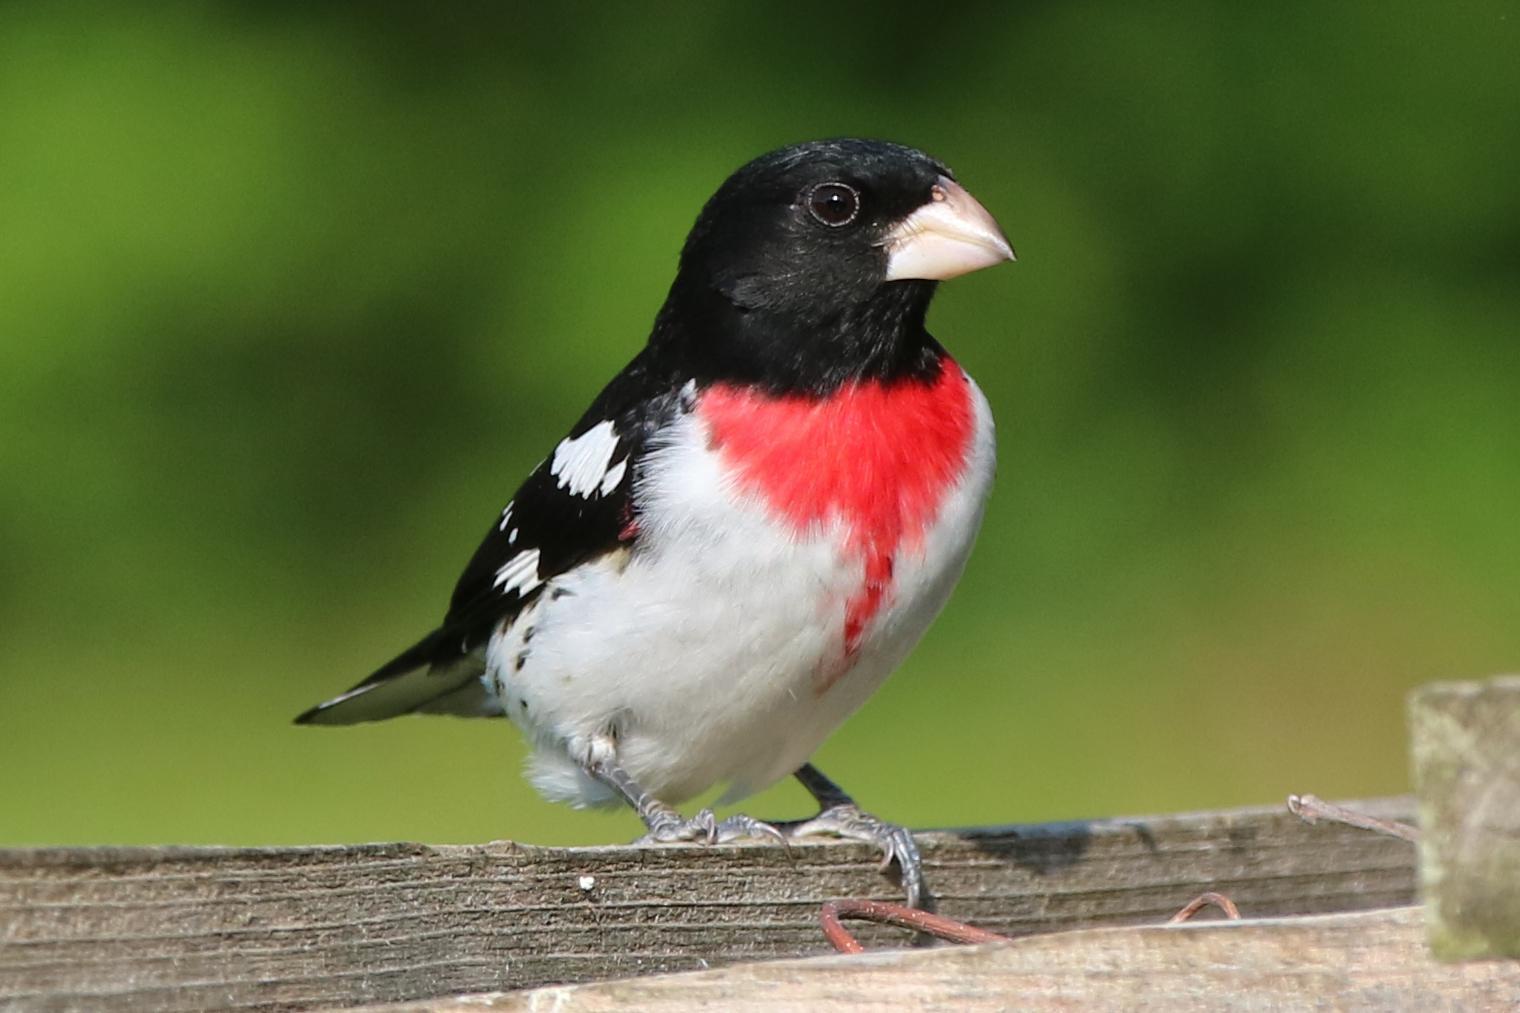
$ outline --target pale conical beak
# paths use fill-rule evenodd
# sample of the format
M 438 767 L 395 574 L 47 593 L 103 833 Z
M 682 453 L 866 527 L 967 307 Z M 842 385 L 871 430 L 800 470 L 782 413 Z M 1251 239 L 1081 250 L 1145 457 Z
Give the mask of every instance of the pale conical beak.
M 888 233 L 885 244 L 888 255 L 886 281 L 912 279 L 943 280 L 1015 259 L 1014 252 L 997 223 L 986 209 L 960 185 L 941 175 L 931 190 L 932 199 L 912 213 Z

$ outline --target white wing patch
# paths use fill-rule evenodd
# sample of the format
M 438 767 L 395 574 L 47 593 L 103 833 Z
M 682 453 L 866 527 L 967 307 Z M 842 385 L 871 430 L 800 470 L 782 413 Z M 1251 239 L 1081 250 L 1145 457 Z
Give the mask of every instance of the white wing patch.
M 628 460 L 625 459 L 607 470 L 600 484 L 600 490 L 603 496 L 610 494 L 622 480 L 626 471 Z
M 537 549 L 529 549 L 513 555 L 497 572 L 494 583 L 505 595 L 515 591 L 521 596 L 526 595 L 542 583 L 537 572 L 540 554 Z
M 501 520 L 497 530 L 505 531 L 509 525 L 513 508 L 513 503 L 509 502 L 503 510 Z
M 556 477 L 558 486 L 567 489 L 571 494 L 589 498 L 594 493 L 599 491 L 603 495 L 610 493 L 622 479 L 626 470 L 626 459 L 614 467 L 608 467 L 619 443 L 611 420 L 604 420 L 577 437 L 563 439 L 556 448 L 551 465 L 551 474 Z

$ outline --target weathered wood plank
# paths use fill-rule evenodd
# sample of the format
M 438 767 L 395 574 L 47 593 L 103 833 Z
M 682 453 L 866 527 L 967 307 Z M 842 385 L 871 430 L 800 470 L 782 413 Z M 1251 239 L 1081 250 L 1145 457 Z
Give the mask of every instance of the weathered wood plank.
M 633 1009 L 663 1013 L 719 1009 L 734 1012 L 802 1008 L 812 1011 L 982 1010 L 1065 1011 L 1074 1009 L 1239 1010 L 1377 1010 L 1381 1011 L 1512 1010 L 1520 1003 L 1520 963 L 1494 962 L 1456 965 L 1435 963 L 1425 948 L 1420 909 L 1409 907 L 1345 914 L 1163 926 L 1093 929 L 1025 937 L 1010 943 L 741 964 L 717 970 L 368 1008 L 361 1013 L 464 1013 L 477 1010 L 600 1013 Z
M 275 1008 L 391 1001 L 611 978 L 826 952 L 817 921 L 821 901 L 842 896 L 898 899 L 865 847 L 822 843 L 784 851 L 766 846 L 550 849 L 498 844 L 438 847 L 404 844 L 278 849 L 27 849 L 0 851 L 0 1004 L 174 1010 L 213 1007 Z M 943 914 L 1015 936 L 1087 926 L 1158 922 L 1205 888 L 1228 892 L 1250 917 L 1355 910 L 1409 903 L 1413 896 L 1414 854 L 1408 843 L 1342 826 L 1310 827 L 1277 808 L 932 833 L 921 836 L 928 881 Z M 1411 799 L 1355 804 L 1380 816 L 1408 819 Z M 902 941 L 893 930 L 860 928 L 868 946 Z
M 1438 683 L 1418 688 L 1410 697 L 1412 750 L 1422 829 L 1420 852 L 1421 887 L 1429 915 L 1430 945 L 1439 958 L 1462 959 L 1497 956 L 1520 957 L 1520 675 L 1480 682 Z

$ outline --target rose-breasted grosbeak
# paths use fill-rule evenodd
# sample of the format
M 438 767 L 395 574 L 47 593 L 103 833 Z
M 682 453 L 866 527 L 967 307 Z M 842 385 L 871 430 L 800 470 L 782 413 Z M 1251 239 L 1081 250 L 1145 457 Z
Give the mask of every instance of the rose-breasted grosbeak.
M 653 842 L 831 834 L 874 842 L 899 865 L 910 904 L 921 900 L 920 858 L 908 831 L 870 816 L 807 761 L 828 735 L 876 689 L 918 641 L 951 592 L 971 549 L 994 470 L 993 424 L 984 396 L 923 325 L 937 281 L 1014 258 L 995 221 L 941 163 L 916 150 L 883 142 L 850 139 L 800 144 L 762 156 L 735 172 L 706 204 L 686 242 L 674 282 L 647 343 L 514 494 L 466 567 L 440 626 L 351 690 L 300 715 L 299 723 L 344 724 L 416 712 L 509 717 L 533 740 L 530 779 L 545 797 L 581 805 L 626 802 L 639 813 Z M 671 807 L 719 783 L 736 800 L 790 774 L 796 775 L 821 804 L 817 818 L 774 825 L 743 816 L 683 818 Z

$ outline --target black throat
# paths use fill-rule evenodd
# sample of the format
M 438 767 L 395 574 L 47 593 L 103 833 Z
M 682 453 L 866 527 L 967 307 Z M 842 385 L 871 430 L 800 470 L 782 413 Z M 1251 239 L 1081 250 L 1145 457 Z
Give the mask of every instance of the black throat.
M 653 361 L 675 368 L 704 385 L 718 382 L 757 387 L 771 394 L 824 396 L 854 381 L 928 380 L 938 375 L 943 350 L 925 328 L 925 316 L 936 285 L 929 281 L 902 281 L 883 284 L 865 301 L 820 305 L 808 312 L 742 306 L 724 293 L 681 272 L 656 320 L 647 351 Z

